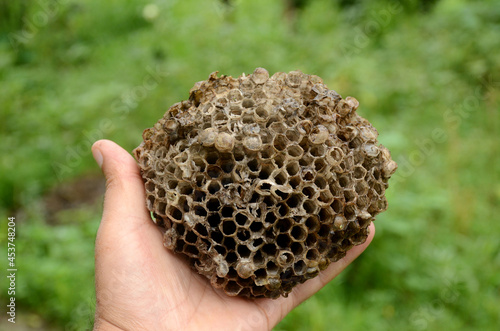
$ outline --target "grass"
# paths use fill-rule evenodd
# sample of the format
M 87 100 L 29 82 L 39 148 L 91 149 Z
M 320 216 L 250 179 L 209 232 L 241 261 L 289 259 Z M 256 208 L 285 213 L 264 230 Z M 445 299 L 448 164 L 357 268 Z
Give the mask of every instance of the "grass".
M 328 86 L 344 96 L 353 95 L 361 102 L 359 112 L 379 130 L 381 143 L 388 147 L 400 167 L 388 189 L 389 210 L 377 218 L 377 236 L 368 250 L 337 279 L 286 317 L 276 330 L 361 330 L 439 330 L 444 325 L 453 330 L 493 330 L 499 325 L 500 285 L 500 139 L 500 74 L 500 39 L 500 5 L 495 1 L 446 0 L 426 2 L 409 1 L 399 5 L 384 1 L 310 1 L 297 11 L 286 10 L 282 1 L 233 1 L 230 7 L 215 1 L 155 1 L 160 13 L 154 19 L 143 16 L 143 9 L 150 2 L 138 0 L 100 2 L 93 0 L 82 2 L 56 2 L 48 9 L 37 2 L 0 2 L 0 153 L 0 217 L 17 216 L 18 308 L 28 316 L 36 315 L 57 328 L 86 329 L 93 320 L 93 244 L 100 216 L 100 203 L 60 211 L 50 222 L 44 198 L 53 188 L 89 174 L 98 174 L 89 150 L 94 140 L 109 137 L 130 151 L 140 143 L 142 130 L 153 125 L 173 102 L 185 99 L 194 82 L 205 79 L 213 71 L 235 76 L 261 66 L 272 72 L 298 69 L 323 77 Z M 4 256 L 6 241 L 2 235 L 0 255 Z M 0 232 L 6 234 L 6 222 L 1 221 Z M 6 291 L 1 290 L 1 302 L 7 301 Z

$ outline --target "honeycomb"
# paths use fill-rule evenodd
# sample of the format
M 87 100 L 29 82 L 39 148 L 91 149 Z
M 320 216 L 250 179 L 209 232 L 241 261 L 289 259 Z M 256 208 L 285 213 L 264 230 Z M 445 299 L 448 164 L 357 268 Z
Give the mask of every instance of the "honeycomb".
M 270 77 L 266 69 L 258 68 L 250 75 L 243 75 L 237 78 L 212 73 L 206 81 L 195 83 L 188 100 L 174 104 L 153 127 L 144 131 L 142 144 L 134 150 L 144 180 L 148 207 L 156 224 L 164 230 L 164 246 L 185 257 L 191 266 L 210 280 L 213 287 L 222 289 L 229 296 L 264 297 L 275 298 L 288 295 L 294 286 L 316 276 L 330 264 L 344 257 L 349 249 L 364 242 L 368 235 L 368 227 L 376 215 L 388 208 L 385 194 L 388 180 L 397 167 L 388 150 L 377 142 L 378 132 L 368 121 L 357 114 L 358 101 L 350 96 L 344 99 L 337 93 L 327 88 L 319 77 L 296 71 L 288 73 L 279 72 Z

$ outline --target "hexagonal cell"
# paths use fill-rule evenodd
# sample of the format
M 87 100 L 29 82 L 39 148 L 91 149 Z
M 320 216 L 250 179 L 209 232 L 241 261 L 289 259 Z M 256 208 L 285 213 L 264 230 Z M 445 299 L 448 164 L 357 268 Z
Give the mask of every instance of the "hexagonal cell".
M 206 204 L 208 210 L 214 212 L 219 210 L 221 205 L 220 204 L 219 200 L 216 198 L 212 198 L 207 202 L 207 206 Z
M 297 191 L 302 184 L 302 183 L 301 179 L 299 175 L 295 175 L 297 176 L 290 177 L 288 180 L 288 183 L 291 188 Z
M 210 194 L 214 194 L 219 191 L 220 191 L 221 187 L 221 186 L 219 182 L 220 181 L 215 180 L 211 181 L 207 187 L 207 189 Z
M 324 145 L 314 145 L 316 146 L 312 146 L 309 151 L 312 156 L 317 157 L 323 157 L 325 154 L 325 150 L 326 150 Z
M 334 198 L 330 191 L 328 190 L 323 190 L 319 192 L 321 193 L 320 194 L 318 198 L 318 204 L 325 206 L 330 204 L 333 202 Z
M 302 242 L 306 238 L 308 233 L 307 229 L 303 226 L 299 224 L 298 224 L 294 226 L 293 227 L 290 233 L 293 240 Z
M 234 182 L 234 181 L 232 176 L 230 175 L 223 175 L 220 179 L 220 181 L 223 187 L 226 188 L 228 188 L 226 187 Z
M 196 244 L 198 236 L 192 231 L 188 231 L 185 235 L 184 237 L 187 244 Z
M 240 258 L 240 259 L 245 258 L 251 257 L 250 256 L 251 252 L 249 248 L 245 245 L 239 245 L 237 248 L 237 252 Z
M 267 146 L 262 147 L 264 148 L 260 151 L 260 157 L 263 159 L 271 159 L 275 154 L 275 153 L 274 149 L 270 146 L 265 145 Z
M 326 169 L 327 168 L 327 164 L 325 160 L 321 158 L 319 158 L 314 161 L 314 169 L 318 172 L 320 172 Z
M 242 118 L 242 123 L 248 125 L 250 125 L 254 123 L 254 118 L 252 114 L 247 112 L 249 111 L 247 110 L 245 110 L 245 112 Z
M 202 217 L 206 217 L 208 214 L 206 210 L 203 206 L 198 205 L 194 207 L 194 211 L 195 215 Z
M 234 296 L 238 295 L 242 288 L 237 282 L 233 281 L 229 281 L 225 286 L 225 288 L 224 289 L 226 294 L 230 296 Z
M 243 227 L 247 227 L 246 226 L 248 222 L 248 216 L 240 212 L 238 212 L 235 216 L 235 220 L 238 225 Z
M 354 220 L 356 216 L 356 206 L 353 204 L 349 203 L 348 205 L 347 203 L 344 209 L 344 215 L 347 220 Z
M 249 98 L 245 98 L 242 102 L 242 106 L 245 108 L 250 108 L 254 106 L 255 105 L 255 101 L 254 100 Z
M 294 260 L 294 256 L 292 252 L 283 250 L 279 252 L 279 253 L 276 260 L 278 265 L 282 267 L 285 267 L 291 264 Z
M 321 176 L 317 176 L 314 181 L 314 184 L 321 190 L 325 189 L 327 186 L 327 182 L 325 178 Z
M 281 185 L 283 185 L 287 183 L 288 177 L 286 173 L 284 172 L 279 172 L 274 176 L 274 180 L 276 184 Z
M 236 233 L 237 227 L 234 221 L 232 220 L 227 220 L 222 222 L 221 230 L 224 235 L 229 236 L 230 236 Z
M 177 188 L 178 182 L 177 180 L 169 180 L 167 183 L 167 188 L 171 190 L 173 190 Z
M 358 209 L 365 209 L 365 207 L 369 205 L 370 201 L 368 197 L 365 195 L 360 195 L 357 197 L 356 204 L 358 207 Z
M 293 265 L 293 267 L 294 273 L 299 276 L 303 275 L 307 269 L 307 266 L 304 261 L 300 260 Z
M 318 239 L 318 235 L 315 233 L 309 233 L 306 239 L 305 243 L 306 247 L 312 247 L 317 243 Z
M 206 238 L 208 236 L 208 232 L 206 228 L 203 224 L 199 223 L 198 223 L 193 230 L 199 236 L 203 238 Z
M 245 154 L 245 153 L 242 147 L 241 149 L 241 144 L 239 147 L 237 145 L 233 150 L 233 155 L 234 159 L 236 162 L 240 162 L 244 160 L 246 155 Z
M 313 181 L 315 176 L 315 172 L 311 169 L 305 168 L 304 170 L 303 168 L 301 175 L 303 180 L 307 182 L 309 182 Z
M 297 142 L 297 143 L 301 141 L 302 137 L 302 135 L 295 129 L 289 129 L 288 131 L 287 129 L 285 136 L 286 134 L 287 139 L 291 142 Z
M 282 151 L 286 149 L 288 145 L 288 141 L 286 137 L 285 136 L 280 134 L 275 137 L 273 143 L 273 147 L 278 151 Z
M 282 233 L 287 232 L 291 229 L 294 223 L 295 223 L 293 219 L 289 218 L 281 218 L 283 219 L 279 219 L 275 224 L 275 227 L 277 231 Z
M 309 216 L 308 216 L 305 222 L 305 226 L 306 226 L 308 230 L 307 232 L 316 232 L 320 225 L 319 219 L 315 215 L 311 215 Z
M 300 171 L 300 167 L 298 162 L 290 162 L 292 163 L 288 163 L 286 167 L 286 172 L 287 172 L 289 176 L 293 176 L 297 174 Z
M 262 238 L 258 238 L 251 240 L 249 244 L 248 243 L 248 248 L 252 251 L 256 251 L 262 246 L 264 242 Z
M 284 217 L 288 215 L 290 210 L 288 206 L 287 205 L 282 203 L 282 204 L 279 205 L 278 210 L 278 214 L 282 217 Z
M 255 221 L 251 223 L 249 228 L 252 232 L 256 233 L 261 231 L 263 228 L 263 224 L 261 222 L 257 222 Z
M 317 191 L 316 188 L 315 188 L 311 186 L 304 186 L 302 190 L 302 192 L 307 198 L 312 199 L 316 196 Z
M 273 261 L 269 261 L 266 266 L 267 271 L 266 269 L 268 275 L 278 274 L 276 273 L 278 273 L 280 269 L 278 267 Z
M 268 179 L 271 175 L 275 168 L 272 164 L 268 163 L 264 164 L 262 164 L 261 169 L 259 173 L 259 178 L 262 179 Z
M 227 116 L 223 113 L 218 112 L 215 115 L 212 119 L 213 127 L 218 128 L 220 128 L 224 126 L 228 121 L 228 120 Z
M 250 171 L 256 172 L 260 171 L 261 167 L 261 166 L 258 160 L 256 159 L 251 159 L 247 164 L 248 167 Z
M 239 229 L 237 233 L 237 237 L 240 242 L 244 242 L 248 240 L 249 239 L 251 235 L 249 231 L 244 229 Z
M 220 167 L 216 166 L 208 166 L 206 171 L 209 177 L 210 176 L 212 178 L 218 178 L 222 174 L 222 170 Z
M 344 153 L 341 148 L 337 147 L 334 147 L 329 151 L 328 156 L 329 161 L 333 164 L 337 163 L 337 164 L 341 162 L 342 161 L 344 157 Z
M 315 201 L 313 200 L 305 200 L 302 205 L 304 210 L 307 214 L 315 214 L 317 210 L 317 205 Z
M 285 234 L 280 234 L 277 236 L 276 243 L 280 248 L 285 248 L 289 247 L 292 241 L 289 234 L 287 233 L 283 233 Z
M 231 159 L 221 159 L 220 162 L 222 171 L 225 173 L 231 173 L 235 166 L 235 162 Z
M 170 216 L 170 219 L 175 222 L 178 222 L 182 220 L 183 214 L 179 209 L 173 206 L 169 206 L 167 209 L 167 215 Z
M 329 224 L 325 224 L 327 223 L 321 225 L 319 230 L 318 231 L 318 236 L 321 238 L 325 239 L 329 236 L 331 232 L 330 233 L 331 227 L 331 220 L 330 220 Z
M 302 204 L 302 196 L 299 194 L 293 194 L 287 199 L 286 203 L 289 208 L 296 208 Z
M 207 153 L 204 158 L 207 164 L 216 164 L 219 158 L 219 153 L 215 151 L 214 151 Z
M 195 178 L 196 185 L 200 188 L 204 186 L 206 182 L 206 178 L 204 174 L 197 174 Z
M 286 160 L 286 156 L 283 154 L 277 154 L 273 160 L 278 168 L 284 167 L 283 166 Z
M 260 121 L 264 122 L 268 120 L 270 111 L 266 105 L 261 105 L 257 107 L 255 111 L 256 119 L 258 121 Z
M 202 202 L 204 201 L 206 197 L 206 193 L 202 191 L 198 190 L 195 190 L 193 196 L 193 201 L 198 202 Z
M 164 189 L 161 187 L 159 187 L 156 191 L 156 196 L 161 199 L 162 198 L 164 198 L 166 193 L 165 194 L 165 189 Z
M 344 203 L 339 199 L 334 199 L 334 200 L 331 205 L 331 207 L 336 214 L 340 214 L 343 213 Z
M 258 251 L 254 253 L 252 257 L 252 260 L 255 266 L 259 266 L 265 263 L 266 262 L 266 258 L 264 258 L 262 251 Z
M 266 223 L 270 225 L 274 224 L 278 218 L 277 217 L 274 213 L 275 212 L 269 211 L 266 215 L 264 220 L 265 220 Z
M 304 153 L 304 151 L 302 147 L 298 145 L 292 145 L 287 147 L 287 154 L 290 158 L 295 159 L 300 158 Z
M 268 284 L 267 283 L 267 272 L 265 268 L 263 268 L 256 270 L 254 273 L 256 280 L 256 284 L 260 285 L 260 286 Z
M 216 228 L 220 224 L 221 220 L 221 218 L 219 214 L 217 213 L 212 213 L 208 216 L 207 221 L 211 227 Z
M 353 178 L 358 179 L 362 179 L 366 176 L 367 172 L 366 169 L 361 166 L 362 165 L 358 165 L 354 167 L 353 172 Z
M 335 214 L 331 207 L 325 207 L 323 208 L 321 208 L 318 214 L 320 222 L 323 223 L 332 221 Z
M 309 249 L 306 254 L 306 258 L 309 260 L 313 260 L 313 261 L 318 259 L 319 257 L 319 253 L 317 249 L 313 248 L 311 249 Z
M 353 189 L 345 189 L 344 192 L 344 197 L 346 202 L 353 202 L 357 198 L 357 194 L 355 190 Z
M 353 182 L 350 178 L 350 177 L 346 175 L 342 175 L 344 176 L 339 177 L 338 181 L 339 185 L 343 188 L 348 188 L 352 186 Z
M 369 187 L 367 183 L 363 181 L 359 181 L 361 182 L 357 182 L 354 187 L 355 191 L 358 195 L 364 195 L 368 193 L 369 189 Z
M 177 190 L 180 194 L 185 195 L 189 195 L 193 192 L 193 188 L 190 182 L 182 181 L 178 183 Z
M 156 188 L 156 184 L 152 181 L 147 181 L 145 184 L 145 186 L 146 192 L 153 193 L 155 192 Z
M 230 218 L 232 217 L 234 212 L 234 208 L 231 206 L 225 206 L 221 209 L 220 213 L 223 218 Z
M 385 192 L 385 189 L 383 185 L 377 182 L 377 184 L 376 182 L 373 186 L 374 193 L 375 191 L 378 196 L 382 196 Z
M 236 254 L 234 251 L 236 247 L 236 242 L 234 238 L 232 237 L 224 237 L 223 243 L 226 248 L 227 248 L 228 252 L 228 253 L 226 256 L 226 261 L 229 263 L 234 263 L 238 259 Z
M 242 100 L 243 98 L 243 96 L 240 90 L 238 89 L 233 89 L 228 92 L 227 97 L 230 102 L 238 102 Z
M 290 247 L 290 249 L 294 255 L 298 258 L 305 250 L 304 243 L 302 242 L 293 241 Z

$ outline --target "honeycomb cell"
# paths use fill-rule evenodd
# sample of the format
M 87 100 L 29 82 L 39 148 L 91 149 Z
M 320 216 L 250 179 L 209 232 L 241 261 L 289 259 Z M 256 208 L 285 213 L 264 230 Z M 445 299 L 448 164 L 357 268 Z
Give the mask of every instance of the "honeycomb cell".
M 397 167 L 388 150 L 377 142 L 378 131 L 356 113 L 360 103 L 353 97 L 343 99 L 337 92 L 328 89 L 319 77 L 305 74 L 299 71 L 270 75 L 264 68 L 257 68 L 253 73 L 236 78 L 212 73 L 207 80 L 195 84 L 188 100 L 173 105 L 154 127 L 143 131 L 143 142 L 134 151 L 144 181 L 147 207 L 154 217 L 154 222 L 163 229 L 164 247 L 184 256 L 193 269 L 208 279 L 211 285 L 231 296 L 269 297 L 287 296 L 294 286 L 315 277 L 330 264 L 344 257 L 349 249 L 366 241 L 369 226 L 377 214 L 387 209 L 385 194 L 389 179 Z
M 260 151 L 262 147 L 262 143 L 261 138 L 260 136 L 248 136 L 250 137 L 245 137 L 243 141 L 243 146 L 249 150 L 252 151 Z

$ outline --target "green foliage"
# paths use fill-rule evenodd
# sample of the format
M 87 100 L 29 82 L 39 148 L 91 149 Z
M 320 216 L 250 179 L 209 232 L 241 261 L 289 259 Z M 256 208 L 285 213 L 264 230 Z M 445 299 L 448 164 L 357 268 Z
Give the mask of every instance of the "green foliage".
M 87 206 L 59 213 L 56 224 L 47 222 L 42 198 L 53 186 L 96 170 L 89 148 L 95 139 L 110 138 L 130 151 L 140 143 L 142 130 L 154 124 L 172 103 L 186 98 L 192 85 L 214 71 L 235 76 L 261 66 L 272 72 L 298 69 L 323 77 L 328 86 L 344 96 L 353 95 L 360 101 L 359 113 L 371 121 L 380 132 L 380 141 L 387 146 L 400 166 L 388 189 L 390 208 L 376 220 L 377 234 L 370 248 L 336 280 L 290 314 L 276 330 L 362 330 L 438 330 L 442 328 L 492 330 L 499 325 L 500 245 L 498 240 L 500 205 L 500 90 L 500 4 L 496 1 L 441 0 L 437 1 L 292 1 L 299 9 L 291 16 L 284 1 L 247 1 L 157 1 L 145 11 L 149 2 L 141 1 L 0 1 L 0 154 L 0 231 L 6 234 L 6 216 L 18 216 L 18 298 L 21 308 L 41 315 L 46 320 L 71 329 L 87 328 L 92 322 L 93 300 L 93 244 L 101 210 Z M 6 241 L 2 234 L 0 243 L 3 255 Z

